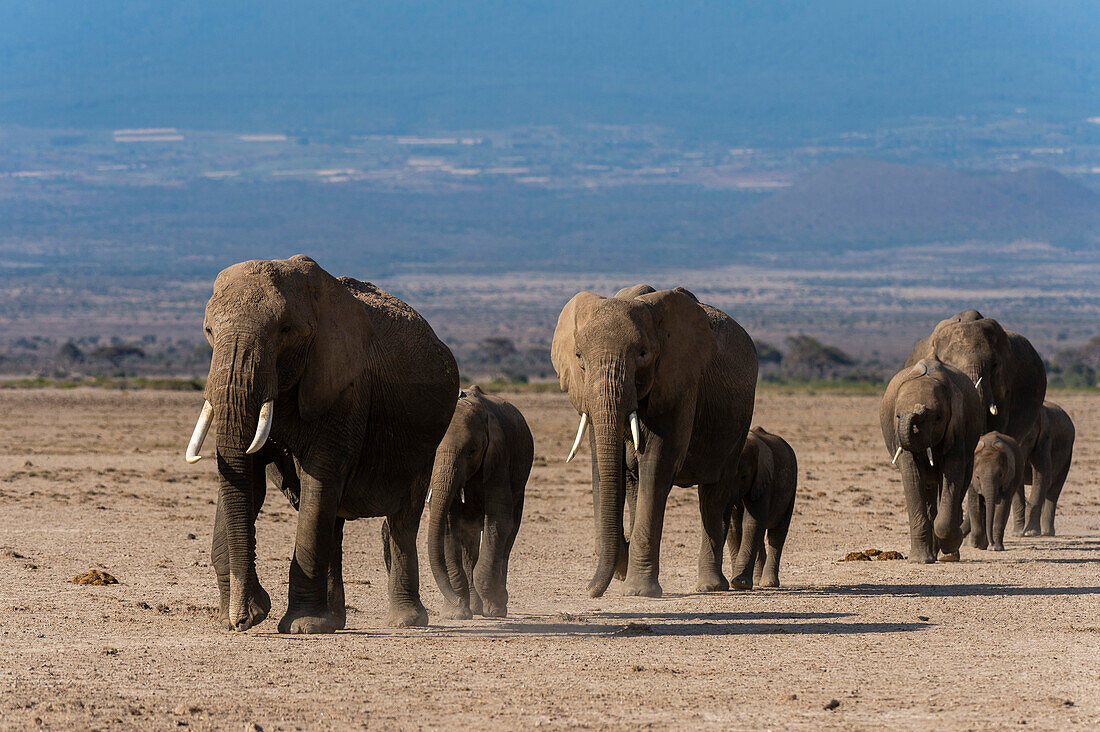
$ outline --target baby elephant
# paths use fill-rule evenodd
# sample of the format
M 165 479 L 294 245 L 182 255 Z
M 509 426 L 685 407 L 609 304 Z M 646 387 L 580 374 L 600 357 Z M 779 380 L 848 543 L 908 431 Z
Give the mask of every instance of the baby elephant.
M 975 451 L 972 483 L 969 490 L 966 519 L 963 528 L 964 533 L 970 532 L 972 545 L 979 549 L 991 548 L 995 551 L 1004 551 L 1003 539 L 1013 495 L 1022 488 L 1025 465 L 1025 457 L 1019 443 L 1011 437 L 1000 432 L 991 432 L 981 436 Z
M 1028 456 L 1028 465 L 1024 472 L 1024 482 L 1031 487 L 1025 495 L 1022 484 L 1013 499 L 1013 521 L 1016 534 L 1026 536 L 1055 536 L 1054 522 L 1057 504 L 1071 465 L 1075 436 L 1075 428 L 1072 420 L 1063 408 L 1051 402 L 1045 402 L 1035 426 L 1024 442 L 1024 449 Z
M 520 525 L 525 489 L 533 459 L 533 440 L 528 425 L 517 408 L 502 399 L 486 395 L 476 384 L 461 394 L 448 429 L 436 452 L 429 495 L 430 516 L 428 546 L 431 569 L 446 603 L 445 617 L 468 619 L 475 613 L 493 617 L 506 616 L 508 595 L 506 587 L 508 560 Z
M 732 589 L 751 589 L 755 583 L 765 587 L 779 587 L 778 575 L 780 559 L 792 516 L 797 482 L 797 463 L 794 451 L 786 441 L 758 426 L 748 433 L 737 470 L 735 496 L 729 523 L 727 546 L 735 575 L 730 583 Z M 764 547 L 765 529 L 768 547 L 766 556 Z

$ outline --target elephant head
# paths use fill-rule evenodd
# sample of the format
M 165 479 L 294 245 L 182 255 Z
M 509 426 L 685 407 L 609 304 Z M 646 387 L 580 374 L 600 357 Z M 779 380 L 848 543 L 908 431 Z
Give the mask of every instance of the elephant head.
M 479 475 L 486 478 L 493 475 L 501 463 L 506 450 L 504 430 L 496 416 L 463 393 L 460 397 L 448 429 L 436 452 L 430 487 L 430 514 L 428 544 L 430 566 L 441 592 L 449 604 L 458 606 L 463 602 L 451 584 L 447 570 L 443 542 L 448 513 L 458 493 L 472 477 Z
M 604 591 L 612 578 L 623 542 L 623 511 L 625 499 L 624 446 L 628 431 L 638 453 L 645 453 L 645 432 L 656 429 L 662 417 L 674 413 L 682 403 L 693 403 L 706 366 L 717 351 L 717 341 L 710 327 L 709 318 L 693 294 L 682 288 L 657 292 L 641 284 L 608 299 L 587 291 L 577 294 L 564 306 L 556 325 L 551 356 L 562 387 L 581 418 L 570 460 L 582 441 L 589 423 L 594 433 L 596 471 L 598 567 L 588 589 L 596 597 Z
M 984 317 L 976 310 L 969 310 L 940 322 L 935 328 L 931 337 L 932 354 L 940 361 L 951 365 L 966 375 L 975 384 L 981 403 L 987 412 L 987 428 L 991 431 L 1003 428 L 1007 423 L 1008 372 L 1011 367 L 1011 349 L 1007 333 L 996 320 Z
M 206 401 L 187 451 L 188 462 L 199 461 L 203 439 L 212 423 L 217 429 L 216 451 L 220 476 L 219 509 L 225 518 L 230 562 L 230 626 L 243 630 L 250 626 L 246 603 L 257 584 L 255 573 L 255 503 L 257 487 L 254 457 L 274 430 L 278 433 L 281 426 L 319 420 L 366 366 L 366 340 L 370 332 L 370 321 L 361 303 L 338 281 L 308 257 L 299 255 L 287 260 L 243 262 L 220 272 L 205 312 L 204 331 L 213 351 L 205 393 Z
M 1024 465 L 1017 465 L 1019 449 L 1013 438 L 998 432 L 990 432 L 982 436 L 975 450 L 973 474 L 971 490 L 976 490 L 984 503 L 984 515 L 985 535 L 991 538 L 995 536 L 993 529 L 995 507 L 1010 494 Z M 971 517 L 970 521 L 976 521 L 979 517 Z
M 958 429 L 958 422 L 965 418 L 962 397 L 952 383 L 943 364 L 933 359 L 922 359 L 907 372 L 899 375 L 893 400 L 891 419 L 893 435 L 888 435 L 887 443 L 896 446 L 895 461 L 903 450 L 911 454 L 914 460 L 932 470 L 936 469 L 934 452 L 943 453 L 942 445 L 955 439 L 953 432 Z M 954 491 L 965 491 L 965 485 L 960 488 L 945 489 L 940 495 L 934 529 L 936 536 L 942 540 L 953 537 L 961 521 L 962 494 L 955 495 Z

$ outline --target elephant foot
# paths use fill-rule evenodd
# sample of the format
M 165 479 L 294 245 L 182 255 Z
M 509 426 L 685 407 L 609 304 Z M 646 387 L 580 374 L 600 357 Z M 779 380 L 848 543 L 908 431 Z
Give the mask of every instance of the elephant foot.
M 655 580 L 646 579 L 644 580 L 632 580 L 628 578 L 624 586 L 623 592 L 624 596 L 637 596 L 658 598 L 664 594 L 661 585 Z
M 507 616 L 507 604 L 498 604 L 491 602 L 487 602 L 485 608 L 484 617 L 503 618 Z
M 769 588 L 776 588 L 781 587 L 777 573 L 773 574 L 766 572 L 760 577 L 759 586 Z
M 1040 536 L 1040 531 L 1035 528 L 1026 528 L 1022 534 L 1022 536 L 1027 537 L 1036 537 Z
M 755 586 L 751 575 L 747 574 L 743 574 L 735 577 L 730 581 L 730 587 L 734 590 L 751 590 Z
M 723 592 L 730 589 L 730 583 L 720 572 L 716 574 L 710 573 L 700 575 L 695 591 L 704 593 L 711 592 Z
M 947 563 L 960 561 L 960 554 L 957 550 L 952 552 L 946 552 L 941 555 L 938 561 Z
M 629 542 L 623 542 L 620 546 L 613 577 L 617 580 L 625 582 L 628 572 L 629 548 Z
M 971 538 L 971 546 L 977 549 L 982 550 L 987 549 L 988 545 L 988 541 L 984 536 L 972 535 Z
M 1055 537 L 1056 535 L 1055 530 L 1053 524 L 1042 527 L 1040 534 L 1043 537 Z
M 991 548 L 993 552 L 994 551 L 1005 551 L 1003 544 L 993 544 Z
M 338 621 L 327 607 L 319 609 L 304 607 L 297 608 L 291 607 L 280 621 L 278 629 L 281 634 L 331 634 L 337 630 Z
M 246 604 L 246 610 L 241 617 L 236 618 L 235 622 L 230 619 L 229 605 L 228 601 L 223 604 L 219 614 L 219 623 L 230 631 L 245 631 L 259 624 L 265 620 L 271 609 L 271 600 L 267 592 L 257 583 L 253 589 Z
M 475 591 L 471 591 L 470 604 L 470 608 L 473 614 L 478 615 L 484 615 L 484 605 L 482 597 Z
M 442 617 L 449 619 L 464 620 L 473 619 L 473 614 L 470 608 L 466 606 L 461 606 L 447 605 L 442 613 Z
M 346 607 L 340 612 L 330 607 L 330 613 L 333 617 L 335 621 L 335 630 L 344 630 L 346 627 Z
M 388 614 L 385 623 L 391 627 L 423 627 L 428 625 L 428 615 L 426 609 L 419 602 L 413 606 L 404 605 L 396 607 L 392 607 Z

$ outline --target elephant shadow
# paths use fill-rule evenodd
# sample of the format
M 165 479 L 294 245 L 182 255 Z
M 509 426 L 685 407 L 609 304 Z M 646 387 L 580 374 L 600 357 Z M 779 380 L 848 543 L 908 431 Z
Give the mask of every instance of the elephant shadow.
M 952 584 L 934 583 L 936 584 L 864 584 L 834 585 L 810 588 L 788 588 L 785 593 L 806 596 L 826 596 L 841 595 L 877 597 L 881 596 L 900 597 L 1035 596 L 1069 596 L 1100 595 L 1100 586 L 1062 587 L 1032 587 L 994 583 L 974 583 Z

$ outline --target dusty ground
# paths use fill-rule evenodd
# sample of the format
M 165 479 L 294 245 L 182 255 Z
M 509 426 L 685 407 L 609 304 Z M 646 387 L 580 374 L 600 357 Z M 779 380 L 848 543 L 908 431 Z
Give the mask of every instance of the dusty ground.
M 900 485 L 877 432 L 877 397 L 764 392 L 759 396 L 756 422 L 787 437 L 800 456 L 800 494 L 782 569 L 783 589 L 701 595 L 693 592 L 700 532 L 694 491 L 674 491 L 663 544 L 663 599 L 623 598 L 615 582 L 604 599 L 589 599 L 583 589 L 594 566 L 587 450 L 569 467 L 561 462 L 575 429 L 575 416 L 562 397 L 516 395 L 536 435 L 536 465 L 528 489 L 527 510 L 510 568 L 511 618 L 446 622 L 433 613 L 430 628 L 398 631 L 381 626 L 385 603 L 377 518 L 349 525 L 345 542 L 349 630 L 331 637 L 280 637 L 274 627 L 284 608 L 295 515 L 279 494 L 270 495 L 259 525 L 259 575 L 273 596 L 273 617 L 246 635 L 229 634 L 209 617 L 217 596 L 208 554 L 214 510 L 214 467 L 209 460 L 189 467 L 181 456 L 202 398 L 192 394 L 69 391 L 0 393 L 0 712 L 0 727 L 243 728 L 252 721 L 267 729 L 477 727 L 714 728 L 1096 728 L 1100 723 L 1100 450 L 1100 397 L 1058 395 L 1078 424 L 1077 459 L 1064 495 L 1057 539 L 1012 539 L 1000 555 L 965 548 L 960 564 L 918 566 L 898 561 L 838 562 L 848 551 L 872 548 L 909 552 Z M 92 568 L 105 569 L 120 581 L 110 586 L 72 585 L 69 579 Z M 442 606 L 422 553 L 423 599 L 431 611 Z

